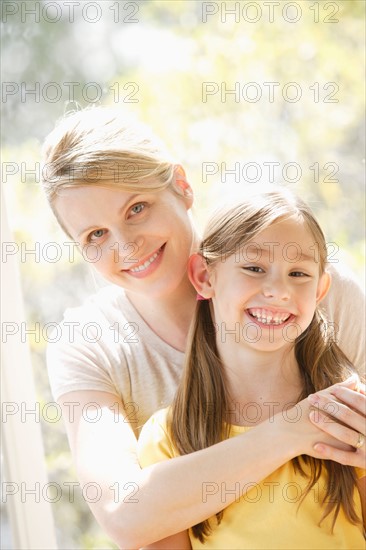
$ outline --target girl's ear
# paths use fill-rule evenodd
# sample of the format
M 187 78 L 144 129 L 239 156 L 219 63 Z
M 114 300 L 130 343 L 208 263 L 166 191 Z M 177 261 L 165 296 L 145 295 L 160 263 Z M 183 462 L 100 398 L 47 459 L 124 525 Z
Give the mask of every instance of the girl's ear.
M 318 285 L 316 297 L 316 300 L 317 304 L 323 300 L 327 294 L 330 288 L 331 284 L 331 277 L 330 275 L 326 270 L 321 276 L 319 280 Z
M 198 293 L 204 298 L 209 299 L 213 296 L 213 289 L 210 280 L 210 275 L 208 270 L 206 261 L 201 254 L 194 254 L 189 258 L 187 267 L 188 275 L 189 279 L 192 284 Z
M 193 191 L 190 185 L 187 181 L 185 171 L 181 165 L 175 165 L 174 169 L 175 185 L 178 189 L 178 191 L 182 194 L 188 209 L 192 206 L 193 202 Z

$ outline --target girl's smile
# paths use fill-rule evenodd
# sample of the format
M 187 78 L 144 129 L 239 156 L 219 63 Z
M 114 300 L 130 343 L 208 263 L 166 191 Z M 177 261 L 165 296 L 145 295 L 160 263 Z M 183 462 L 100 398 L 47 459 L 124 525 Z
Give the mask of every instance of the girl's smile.
M 246 311 L 247 315 L 255 322 L 260 325 L 264 326 L 283 327 L 287 322 L 291 322 L 294 318 L 294 316 L 291 312 L 282 310 L 256 307 L 252 308 L 248 308 Z
M 218 327 L 218 347 L 223 360 L 229 354 L 234 353 L 238 343 L 238 331 L 240 326 L 240 346 L 244 349 L 248 347 L 264 352 L 272 352 L 292 345 L 296 339 L 310 325 L 317 304 L 328 288 L 329 275 L 320 273 L 320 266 L 314 253 L 314 237 L 303 221 L 296 218 L 291 218 L 276 222 L 258 234 L 252 241 L 245 243 L 241 251 L 213 264 L 208 266 L 210 293 L 214 310 L 215 323 Z M 295 247 L 296 255 L 292 254 Z

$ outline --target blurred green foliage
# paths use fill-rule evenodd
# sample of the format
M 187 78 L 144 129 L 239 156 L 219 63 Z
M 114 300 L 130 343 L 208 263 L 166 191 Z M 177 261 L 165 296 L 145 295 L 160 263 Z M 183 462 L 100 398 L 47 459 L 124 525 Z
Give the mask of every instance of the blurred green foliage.
M 67 109 L 73 109 L 75 99 L 82 107 L 92 103 L 113 104 L 135 113 L 155 130 L 186 169 L 196 195 L 195 216 L 201 227 L 210 210 L 228 196 L 239 194 L 246 185 L 258 185 L 269 180 L 268 162 L 281 163 L 274 171 L 275 182 L 283 182 L 283 176 L 294 180 L 294 166 L 301 166 L 301 177 L 290 185 L 300 192 L 313 206 L 330 242 L 341 247 L 335 258 L 344 260 L 362 279 L 364 258 L 364 83 L 365 3 L 361 0 L 338 0 L 334 2 L 299 0 L 293 3 L 301 15 L 297 23 L 295 11 L 283 11 L 288 3 L 283 1 L 274 10 L 274 21 L 269 22 L 269 9 L 263 1 L 255 2 L 257 11 L 242 12 L 248 2 L 145 1 L 132 2 L 99 2 L 102 17 L 93 24 L 84 19 L 82 10 L 88 2 L 81 2 L 71 23 L 69 9 L 60 1 L 61 18 L 54 22 L 56 11 L 42 12 L 46 2 L 2 2 L 2 10 L 8 4 L 18 5 L 18 13 L 3 18 L 2 31 L 3 67 L 2 142 L 4 163 L 17 163 L 18 173 L 3 177 L 7 208 L 17 244 L 30 247 L 68 241 L 56 226 L 39 187 L 39 177 L 22 173 L 40 162 L 41 141 Z M 41 256 L 37 262 L 28 255 L 20 264 L 28 325 L 60 321 L 65 308 L 78 304 L 96 288 L 91 269 L 77 255 L 71 263 L 65 249 L 60 261 L 54 264 Z M 66 496 L 54 505 L 59 548 L 114 548 L 94 521 L 80 493 L 75 490 L 75 503 L 69 503 Z M 76 480 L 61 422 L 42 424 L 50 479 L 59 482 Z M 48 385 L 44 358 L 46 343 L 30 341 L 39 399 L 43 404 L 52 400 Z M 224 173 L 221 168 L 232 170 L 239 162 L 241 181 Z M 234 8 L 237 3 L 240 8 L 239 21 L 224 11 Z M 27 10 L 39 8 L 40 18 L 22 12 L 25 4 Z M 229 94 L 221 96 L 221 90 L 233 90 L 237 86 L 239 97 Z M 275 83 L 273 101 L 269 101 L 269 82 Z M 25 94 L 25 85 L 29 91 L 39 85 L 39 95 Z M 262 170 L 262 177 L 255 183 L 255 165 Z M 203 92 L 207 87 L 218 92 L 203 98 Z M 203 20 L 206 9 L 218 11 Z M 299 101 L 284 100 L 292 97 L 301 90 Z M 69 95 L 70 82 L 74 83 L 75 96 Z M 257 102 L 252 100 L 259 89 L 262 96 Z M 62 90 L 61 97 L 54 99 L 56 90 Z M 283 168 L 293 162 L 287 173 Z M 94 18 L 91 8 L 87 17 Z

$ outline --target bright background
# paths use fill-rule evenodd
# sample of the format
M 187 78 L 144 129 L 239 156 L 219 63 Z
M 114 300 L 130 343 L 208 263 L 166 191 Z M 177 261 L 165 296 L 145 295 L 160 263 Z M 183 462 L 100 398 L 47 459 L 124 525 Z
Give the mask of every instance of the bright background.
M 364 79 L 365 3 L 361 0 L 279 2 L 248 2 L 150 1 L 128 2 L 79 2 L 72 14 L 65 2 L 2 2 L 2 151 L 4 192 L 10 222 L 19 251 L 18 256 L 28 326 L 60 321 L 65 308 L 81 303 L 97 287 L 90 268 L 77 254 L 70 263 L 68 249 L 61 244 L 67 240 L 56 226 L 39 187 L 39 177 L 24 173 L 39 164 L 41 142 L 65 110 L 74 109 L 73 98 L 83 107 L 95 103 L 110 104 L 135 113 L 163 139 L 176 158 L 185 168 L 196 195 L 195 219 L 200 227 L 212 208 L 231 195 L 239 194 L 245 185 L 260 185 L 269 181 L 268 162 L 281 163 L 274 168 L 274 182 L 286 182 L 311 202 L 329 241 L 340 247 L 333 258 L 341 260 L 363 281 L 364 247 Z M 75 490 L 75 503 L 68 502 L 67 495 L 53 505 L 59 548 L 113 548 L 91 516 L 79 490 Z M 76 480 L 62 423 L 42 422 L 49 479 L 59 482 Z M 52 401 L 45 366 L 46 340 L 29 337 L 38 399 L 41 405 Z M 52 250 L 45 245 L 57 242 L 63 251 L 60 260 L 51 262 Z M 224 173 L 237 165 L 242 175 L 239 179 Z M 39 246 L 37 255 L 25 255 L 25 251 Z M 269 83 L 277 83 L 270 102 Z M 240 94 L 224 94 L 235 87 Z M 207 86 L 212 95 L 202 96 Z

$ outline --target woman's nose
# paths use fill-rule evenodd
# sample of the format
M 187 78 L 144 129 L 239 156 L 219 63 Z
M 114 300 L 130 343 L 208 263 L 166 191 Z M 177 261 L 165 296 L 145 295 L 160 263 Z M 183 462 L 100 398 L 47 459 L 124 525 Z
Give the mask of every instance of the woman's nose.
M 122 262 L 127 264 L 131 267 L 133 267 L 133 264 L 138 262 L 140 255 L 141 257 L 144 240 L 141 236 L 137 236 L 133 235 L 123 232 L 119 231 L 118 233 L 115 233 L 115 238 L 113 243 L 109 247 L 113 252 L 115 262 Z

